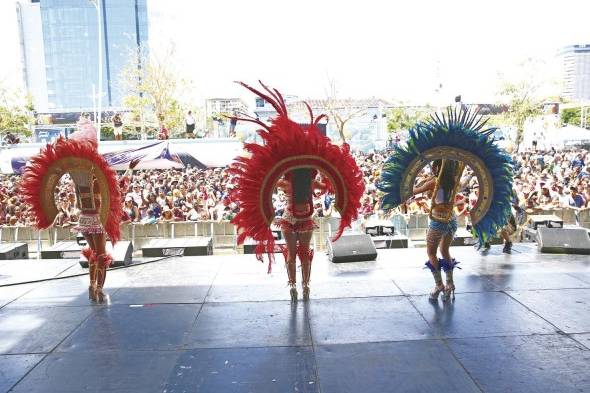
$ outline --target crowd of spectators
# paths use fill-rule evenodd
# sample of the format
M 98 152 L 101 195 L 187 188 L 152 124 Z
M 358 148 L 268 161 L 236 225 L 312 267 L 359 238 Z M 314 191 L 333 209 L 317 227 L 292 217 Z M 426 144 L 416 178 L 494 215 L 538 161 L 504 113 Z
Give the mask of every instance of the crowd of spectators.
M 181 170 L 139 170 L 134 172 L 128 192 L 124 196 L 124 221 L 148 224 L 173 221 L 231 220 L 239 210 L 239 206 L 229 198 L 229 192 L 232 186 L 229 173 L 222 168 L 209 169 L 185 168 Z M 568 207 L 579 210 L 590 208 L 590 158 L 587 151 L 582 149 L 558 150 L 552 149 L 548 151 L 530 150 L 514 155 L 514 188 L 518 204 L 524 209 Z M 429 213 L 429 195 L 416 195 L 405 205 L 391 212 L 383 212 L 380 208 L 380 194 L 375 185 L 386 157 L 386 152 L 367 153 L 355 152 L 354 156 L 364 176 L 366 188 L 358 215 L 366 219 L 375 215 L 384 218 L 401 213 Z M 0 175 L 0 225 L 32 225 L 18 192 L 19 175 Z M 55 225 L 68 227 L 75 224 L 79 216 L 73 182 L 65 175 L 54 195 L 59 212 Z M 470 209 L 477 202 L 478 190 L 477 178 L 468 168 L 463 175 L 456 201 L 456 213 L 467 217 Z M 334 195 L 315 192 L 313 198 L 315 216 L 328 217 L 338 215 L 334 208 Z M 281 215 L 287 203 L 287 197 L 281 190 L 274 195 L 274 204 L 277 216 Z M 429 175 L 427 170 L 420 175 L 418 181 Z
M 549 150 L 539 150 L 529 149 L 512 156 L 514 164 L 514 187 L 515 195 L 514 204 L 530 213 L 537 209 L 571 208 L 577 210 L 590 209 L 590 156 L 587 150 L 577 148 L 557 150 L 553 148 Z M 374 184 L 379 175 L 384 159 L 384 153 L 356 154 L 356 160 L 364 174 L 367 190 L 362 202 L 361 213 L 365 218 L 374 215 L 384 216 L 386 214 L 380 210 L 380 196 Z M 466 168 L 461 179 L 461 184 L 455 202 L 455 211 L 457 215 L 469 216 L 469 210 L 477 203 L 479 187 L 476 176 L 470 168 Z M 411 213 L 430 213 L 430 196 L 421 194 L 410 199 L 407 204 L 387 214 Z M 428 166 L 418 177 L 417 183 L 430 175 Z

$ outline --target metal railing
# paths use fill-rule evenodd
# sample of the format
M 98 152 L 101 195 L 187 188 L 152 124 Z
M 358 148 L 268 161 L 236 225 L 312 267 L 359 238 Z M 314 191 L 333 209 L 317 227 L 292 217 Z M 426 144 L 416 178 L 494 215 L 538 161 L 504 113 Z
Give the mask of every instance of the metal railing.
M 213 247 L 217 249 L 233 249 L 238 251 L 236 228 L 228 221 L 183 221 L 181 222 L 165 222 L 153 224 L 130 223 L 121 225 L 122 239 L 132 241 L 135 249 L 140 249 L 149 241 L 156 238 L 183 238 L 201 236 L 211 237 L 213 241 Z M 33 254 L 60 241 L 76 241 L 76 233 L 67 227 L 56 227 L 39 231 L 32 227 L 22 226 L 1 226 L 0 231 L 0 243 L 24 242 L 29 244 L 29 248 Z M 410 240 L 419 241 L 424 240 L 428 226 L 428 214 L 414 214 L 412 215 L 396 215 L 390 218 L 397 233 L 407 236 Z M 558 216 L 568 225 L 578 225 L 590 229 L 590 210 L 560 209 L 536 209 L 528 214 L 552 214 Z M 314 247 L 318 250 L 324 250 L 328 240 L 338 227 L 339 218 L 315 218 L 318 227 L 315 231 L 312 239 Z M 361 219 L 353 223 L 353 231 L 363 231 L 363 220 Z M 465 217 L 458 217 L 459 226 L 465 226 Z

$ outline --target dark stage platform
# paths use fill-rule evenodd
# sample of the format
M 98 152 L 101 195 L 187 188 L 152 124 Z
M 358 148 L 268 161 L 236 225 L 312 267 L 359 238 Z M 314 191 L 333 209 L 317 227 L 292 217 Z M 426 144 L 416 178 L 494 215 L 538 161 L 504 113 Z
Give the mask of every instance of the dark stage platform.
M 249 255 L 178 257 L 110 272 L 107 278 L 109 305 L 91 305 L 87 299 L 87 277 L 77 277 L 32 284 L 0 287 L 0 392 L 160 392 L 320 392 L 324 393 L 365 392 L 590 392 L 590 256 L 538 254 L 534 245 L 518 244 L 511 255 L 501 254 L 501 246 L 496 246 L 485 256 L 468 247 L 457 247 L 452 250 L 464 269 L 456 271 L 457 296 L 454 303 L 429 302 L 427 295 L 433 284 L 429 273 L 421 268 L 425 259 L 425 249 L 380 250 L 377 261 L 331 265 L 321 253 L 313 264 L 311 301 L 290 304 L 283 263 L 277 263 L 269 276 L 265 266 Z M 83 272 L 76 260 L 0 261 L 0 284 L 67 275 Z

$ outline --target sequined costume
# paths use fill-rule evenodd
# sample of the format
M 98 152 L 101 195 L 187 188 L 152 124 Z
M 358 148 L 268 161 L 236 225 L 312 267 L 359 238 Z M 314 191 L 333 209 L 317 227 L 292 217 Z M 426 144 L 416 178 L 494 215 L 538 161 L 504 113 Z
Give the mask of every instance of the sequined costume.
M 89 274 L 90 278 L 89 295 L 92 300 L 105 301 L 105 295 L 102 290 L 106 279 L 106 270 L 112 262 L 112 256 L 106 252 L 106 236 L 115 244 L 120 238 L 119 226 L 122 214 L 122 205 L 117 175 L 98 152 L 98 144 L 96 130 L 88 119 L 81 119 L 78 125 L 78 130 L 67 139 L 60 137 L 54 142 L 41 149 L 38 155 L 31 157 L 22 176 L 21 189 L 25 203 L 27 204 L 38 229 L 48 228 L 54 221 L 57 211 L 54 192 L 63 174 L 69 174 L 75 185 L 78 205 L 81 211 L 79 221 L 73 230 L 83 233 L 88 245 L 82 251 L 89 263 Z
M 409 133 L 409 139 L 406 145 L 398 145 L 385 163 L 377 187 L 385 193 L 382 199 L 382 207 L 387 210 L 397 206 L 416 194 L 432 191 L 432 203 L 429 227 L 426 240 L 428 259 L 426 265 L 432 273 L 435 281 L 435 288 L 431 293 L 431 299 L 437 299 L 439 294 L 443 292 L 443 299 L 447 300 L 454 296 L 453 271 L 458 262 L 450 256 L 449 248 L 457 228 L 456 218 L 453 211 L 455 198 L 463 169 L 467 165 L 472 169 L 477 177 L 480 191 L 477 203 L 470 212 L 470 219 L 473 224 L 473 232 L 482 244 L 507 224 L 510 216 L 510 202 L 512 191 L 512 163 L 510 157 L 496 145 L 491 137 L 494 128 L 484 129 L 485 122 L 474 112 L 463 107 L 459 109 L 449 109 L 446 114 L 435 114 L 427 121 L 418 123 Z M 414 183 L 417 175 L 430 162 L 435 175 L 422 184 L 415 186 Z M 446 285 L 442 283 L 441 269 L 446 272 Z M 442 258 L 437 258 L 437 247 L 441 250 Z
M 287 241 L 287 247 L 282 249 L 286 258 L 292 297 L 296 297 L 295 282 L 295 259 L 298 255 L 301 262 L 304 290 L 304 299 L 309 292 L 308 286 L 313 252 L 308 245 L 313 233 L 312 206 L 310 205 L 312 189 L 316 187 L 316 171 L 321 173 L 325 182 L 325 188 L 336 194 L 335 209 L 341 213 L 340 227 L 333 238 L 337 239 L 356 217 L 364 187 L 363 176 L 354 159 L 347 144 L 336 145 L 320 132 L 318 124 L 325 116 L 314 117 L 311 108 L 307 106 L 310 117 L 308 124 L 299 124 L 289 118 L 286 105 L 280 93 L 261 84 L 263 92 L 241 83 L 245 87 L 273 106 L 277 114 L 268 125 L 256 118 L 246 116 L 236 117 L 232 121 L 245 121 L 254 123 L 262 127 L 258 132 L 263 140 L 262 144 L 247 143 L 244 147 L 248 155 L 236 158 L 229 169 L 235 183 L 231 196 L 232 200 L 239 204 L 240 210 L 232 222 L 237 228 L 239 245 L 248 237 L 257 242 L 256 253 L 260 259 L 265 252 L 269 258 L 269 273 L 274 259 L 275 241 L 270 227 L 275 219 L 272 197 L 276 187 L 282 184 L 288 189 L 289 204 L 285 215 L 279 222 Z

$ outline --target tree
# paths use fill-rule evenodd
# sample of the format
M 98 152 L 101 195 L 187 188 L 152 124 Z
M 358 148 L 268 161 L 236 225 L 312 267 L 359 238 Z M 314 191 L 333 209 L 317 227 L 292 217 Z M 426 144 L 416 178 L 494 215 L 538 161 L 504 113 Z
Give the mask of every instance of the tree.
M 345 131 L 346 125 L 349 121 L 355 118 L 360 117 L 366 114 L 366 108 L 358 106 L 358 101 L 350 99 L 338 99 L 338 92 L 336 82 L 335 80 L 329 78 L 326 93 L 327 98 L 324 101 L 322 109 L 328 113 L 330 121 L 333 121 L 340 136 L 342 143 L 345 143 L 348 138 Z
M 393 133 L 412 128 L 415 124 L 428 118 L 430 111 L 428 107 L 423 111 L 409 109 L 400 103 L 400 105 L 388 111 L 387 116 L 387 125 L 388 131 Z
M 11 90 L 0 85 L 0 133 L 3 134 L 10 132 L 14 134 L 19 134 L 27 136 L 31 136 L 31 131 L 29 125 L 33 123 L 34 119 L 32 115 L 33 108 L 31 98 L 16 90 Z
M 131 56 L 129 63 L 122 72 L 121 79 L 121 84 L 125 92 L 125 96 L 123 100 L 124 105 L 132 111 L 132 118 L 128 121 L 140 126 L 144 135 L 146 126 L 152 129 L 161 129 L 163 126 L 170 130 L 181 128 L 184 117 L 184 106 L 181 102 L 192 85 L 190 81 L 183 79 L 175 69 L 171 61 L 174 57 L 174 49 L 170 46 L 162 56 L 154 53 L 149 54 L 141 48 Z
M 565 108 L 561 109 L 560 119 L 562 124 L 566 124 L 573 125 L 590 129 L 590 121 L 586 119 L 590 116 L 590 107 L 576 106 L 578 107 L 573 107 Z M 582 111 L 583 109 L 586 120 L 587 121 L 583 122 Z
M 517 151 L 523 138 L 524 126 L 528 120 L 538 116 L 542 114 L 542 99 L 540 99 L 541 90 L 547 82 L 544 78 L 542 71 L 543 64 L 533 59 L 529 58 L 520 64 L 519 71 L 519 76 L 508 80 L 502 80 L 499 95 L 503 101 L 507 103 L 509 107 L 503 116 L 504 123 L 513 127 L 516 129 L 516 139 L 515 143 Z

